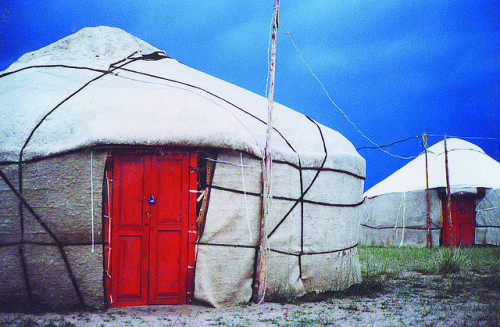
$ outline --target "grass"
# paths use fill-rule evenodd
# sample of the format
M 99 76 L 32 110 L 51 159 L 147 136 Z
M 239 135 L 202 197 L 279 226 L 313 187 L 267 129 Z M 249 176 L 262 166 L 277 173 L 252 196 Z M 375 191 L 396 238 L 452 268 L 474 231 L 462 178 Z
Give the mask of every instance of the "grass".
M 498 296 L 500 292 L 500 248 L 469 248 L 465 249 L 390 247 L 359 247 L 358 252 L 361 266 L 362 282 L 342 291 L 334 291 L 317 294 L 309 294 L 300 298 L 289 287 L 266 297 L 266 301 L 298 305 L 283 306 L 281 316 L 279 310 L 268 316 L 262 315 L 255 322 L 244 315 L 234 314 L 230 317 L 215 315 L 205 321 L 209 325 L 240 326 L 249 326 L 261 324 L 291 326 L 325 326 L 338 324 L 347 319 L 353 326 L 353 321 L 369 313 L 375 315 L 382 311 L 389 317 L 405 310 L 407 305 L 413 306 L 417 320 L 394 322 L 395 325 L 434 325 L 434 317 L 448 321 L 481 321 L 475 325 L 498 326 L 500 307 Z M 97 313 L 103 326 L 120 318 L 126 317 L 125 326 L 146 324 L 140 315 L 123 311 Z M 40 325 L 43 318 L 35 316 L 20 316 L 0 317 L 0 325 Z M 43 326 L 73 326 L 73 319 L 55 318 L 43 321 Z M 162 323 L 172 325 L 177 323 L 182 324 L 182 319 L 172 317 L 163 317 Z M 304 302 L 322 302 L 320 311 L 306 314 L 307 308 L 317 305 Z M 89 323 L 89 318 L 84 316 L 85 312 L 76 315 L 81 318 L 76 324 Z M 242 312 L 255 310 L 250 303 L 242 303 Z
M 279 303 L 291 303 L 318 302 L 325 301 L 331 303 L 340 298 L 361 297 L 374 297 L 385 290 L 387 279 L 398 277 L 412 279 L 408 277 L 399 277 L 409 272 L 414 272 L 426 275 L 435 275 L 439 278 L 452 275 L 452 279 L 447 281 L 436 296 L 443 298 L 448 298 L 463 291 L 463 284 L 464 276 L 471 273 L 488 274 L 488 276 L 478 280 L 486 285 L 488 289 L 500 289 L 500 247 L 482 247 L 462 249 L 458 248 L 426 248 L 404 247 L 358 247 L 358 253 L 361 267 L 362 279 L 361 283 L 352 285 L 348 289 L 341 291 L 331 291 L 320 293 L 312 293 L 298 298 L 292 289 L 284 289 L 267 296 L 265 301 Z M 413 282 L 409 280 L 412 288 L 417 289 L 428 288 L 421 282 Z
M 386 247 L 359 247 L 358 252 L 363 274 L 397 274 L 411 271 L 426 274 L 434 274 L 439 273 L 443 274 L 472 271 L 480 273 L 488 273 L 500 271 L 500 248 L 496 247 L 482 247 L 462 249 L 438 248 Z

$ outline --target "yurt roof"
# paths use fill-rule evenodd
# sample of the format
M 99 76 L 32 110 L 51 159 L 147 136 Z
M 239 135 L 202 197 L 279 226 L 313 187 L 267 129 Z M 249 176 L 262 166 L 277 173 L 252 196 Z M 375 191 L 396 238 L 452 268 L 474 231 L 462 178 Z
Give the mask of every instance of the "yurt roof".
M 500 163 L 491 158 L 479 147 L 469 142 L 460 139 L 452 138 L 447 140 L 448 162 L 449 179 L 450 187 L 455 188 L 481 187 L 490 188 L 500 188 Z M 366 197 L 373 197 L 388 193 L 405 192 L 426 189 L 426 181 L 425 154 L 423 152 L 419 156 L 364 193 Z M 444 140 L 428 148 L 428 170 L 429 188 L 447 187 L 446 176 L 445 161 Z
M 183 65 L 152 46 L 120 29 L 101 26 L 81 30 L 44 48 L 24 55 L 0 75 L 0 161 L 5 162 L 32 159 L 84 148 L 108 144 L 223 148 L 243 151 L 261 157 L 265 142 L 267 115 L 267 99 L 239 87 Z M 274 110 L 273 125 L 274 129 L 271 152 L 274 159 L 296 164 L 306 167 L 321 167 L 346 170 L 362 177 L 365 173 L 365 162 L 348 140 L 339 133 L 318 123 L 295 111 L 276 103 Z M 324 164 L 325 151 L 329 154 Z

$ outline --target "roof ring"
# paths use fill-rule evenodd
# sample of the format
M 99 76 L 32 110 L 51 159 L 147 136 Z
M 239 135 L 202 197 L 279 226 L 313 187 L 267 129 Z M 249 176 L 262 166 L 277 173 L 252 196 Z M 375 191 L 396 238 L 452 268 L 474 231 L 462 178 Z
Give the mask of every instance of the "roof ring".
M 143 55 L 137 59 L 141 60 L 154 61 L 162 59 L 171 58 L 163 51 L 155 51 L 155 52 L 148 54 Z

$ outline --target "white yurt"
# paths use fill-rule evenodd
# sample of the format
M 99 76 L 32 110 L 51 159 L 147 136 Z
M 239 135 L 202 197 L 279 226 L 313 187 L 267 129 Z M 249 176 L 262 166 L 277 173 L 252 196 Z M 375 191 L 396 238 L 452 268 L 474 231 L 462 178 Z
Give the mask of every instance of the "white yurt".
M 190 303 L 194 300 L 217 306 L 233 305 L 250 300 L 253 288 L 262 199 L 262 158 L 266 137 L 267 99 L 181 64 L 161 51 L 120 29 L 102 26 L 84 29 L 42 49 L 24 55 L 0 75 L 0 259 L 0 302 L 57 307 L 102 307 Z M 357 251 L 359 220 L 366 163 L 348 140 L 340 134 L 287 107 L 275 103 L 272 138 L 272 194 L 271 212 L 266 223 L 268 241 L 266 296 L 288 291 L 299 296 L 305 293 L 344 289 L 361 280 Z
M 450 194 L 451 201 L 449 207 L 447 190 L 444 140 L 427 149 L 427 179 L 425 152 L 364 193 L 365 199 L 362 210 L 360 244 L 386 246 L 428 246 L 447 246 L 500 245 L 500 163 L 488 156 L 480 147 L 460 139 L 453 138 L 446 140 Z M 429 198 L 427 203 L 427 193 Z

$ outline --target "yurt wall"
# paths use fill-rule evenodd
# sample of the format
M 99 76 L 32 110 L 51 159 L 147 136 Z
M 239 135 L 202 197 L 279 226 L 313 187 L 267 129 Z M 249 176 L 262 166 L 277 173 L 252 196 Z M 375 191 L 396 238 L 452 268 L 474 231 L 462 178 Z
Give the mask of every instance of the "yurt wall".
M 102 240 L 102 184 L 106 152 L 94 151 L 92 155 L 88 152 L 78 152 L 26 163 L 22 165 L 22 195 L 31 209 L 24 205 L 20 206 L 20 200 L 5 182 L 0 183 L 1 191 L 0 213 L 3 223 L 1 227 L 1 255 L 2 261 L 0 295 L 3 303 L 27 303 L 32 302 L 55 307 L 71 307 L 83 305 L 94 307 L 102 307 L 104 303 Z M 9 165 L 1 167 L 13 187 L 19 190 L 18 165 Z M 92 165 L 92 184 L 93 201 L 91 201 L 91 163 Z
M 415 190 L 417 191 L 406 192 L 390 193 L 379 196 L 366 198 L 362 208 L 362 216 L 360 235 L 360 243 L 364 245 L 381 246 L 391 246 L 395 245 L 416 246 L 422 247 L 427 245 L 427 209 L 426 190 Z M 439 198 L 437 189 L 429 190 L 430 218 L 430 226 L 432 246 L 439 246 L 439 242 L 441 229 L 441 203 Z
M 268 275 L 267 288 L 268 294 L 287 291 L 300 295 L 306 292 L 341 289 L 360 281 L 359 263 L 357 259 L 357 240 L 359 208 L 362 200 L 358 190 L 362 187 L 364 179 L 360 176 L 331 170 L 301 169 L 285 163 L 274 163 L 272 171 L 272 189 L 273 197 L 271 215 L 266 223 L 270 249 L 268 260 Z M 225 151 L 219 154 L 211 188 L 210 203 L 205 228 L 198 247 L 195 283 L 195 298 L 208 302 L 216 306 L 248 301 L 251 296 L 255 253 L 259 230 L 261 186 L 261 160 L 237 151 Z
M 475 231 L 475 244 L 485 244 L 500 246 L 500 189 L 486 188 L 484 197 L 476 199 Z
M 103 177 L 108 150 L 95 150 L 71 153 L 26 163 L 22 166 L 22 195 L 31 209 L 24 205 L 20 216 L 18 198 L 6 183 L 2 183 L 2 201 L 0 211 L 4 218 L 1 233 L 3 267 L 0 271 L 6 282 L 0 287 L 2 298 L 12 303 L 32 303 L 58 307 L 73 307 L 81 305 L 100 308 L 106 305 L 104 281 L 103 233 Z M 330 169 L 302 168 L 286 163 L 275 162 L 272 169 L 273 191 L 272 211 L 267 223 L 269 243 L 267 295 L 290 291 L 299 296 L 305 293 L 345 288 L 360 281 L 360 270 L 357 255 L 358 221 L 364 177 L 352 173 Z M 262 168 L 261 159 L 239 151 L 219 150 L 217 156 L 201 158 L 215 163 L 214 175 L 208 186 L 210 190 L 207 215 L 203 233 L 197 244 L 194 299 L 216 306 L 237 304 L 251 299 L 261 206 Z M 18 189 L 18 165 L 1 167 L 11 184 Z

